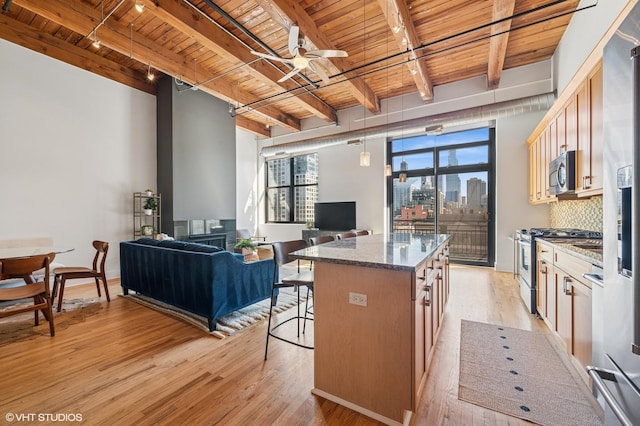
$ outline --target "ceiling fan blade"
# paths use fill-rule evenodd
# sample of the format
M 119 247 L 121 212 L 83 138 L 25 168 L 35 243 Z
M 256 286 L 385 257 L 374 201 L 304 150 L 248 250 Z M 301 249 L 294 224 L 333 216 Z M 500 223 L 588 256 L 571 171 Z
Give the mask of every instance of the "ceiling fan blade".
M 340 50 L 313 50 L 305 52 L 304 56 L 308 58 L 318 58 L 339 57 L 348 57 L 347 52 Z
M 320 77 L 325 85 L 329 84 L 329 79 L 327 75 L 322 68 L 318 65 L 310 61 L 308 66 L 314 73 Z
M 294 68 L 293 70 L 283 77 L 276 82 L 280 83 L 283 82 L 296 74 L 302 70 L 298 68 Z
M 299 40 L 299 27 L 295 25 L 293 25 L 290 30 L 289 35 L 288 44 L 288 48 L 291 55 L 294 56 L 297 54 L 299 45 L 298 46 Z
M 250 52 L 255 55 L 266 59 L 277 61 L 290 64 L 292 63 L 292 59 L 286 58 L 282 58 L 262 53 L 251 50 Z

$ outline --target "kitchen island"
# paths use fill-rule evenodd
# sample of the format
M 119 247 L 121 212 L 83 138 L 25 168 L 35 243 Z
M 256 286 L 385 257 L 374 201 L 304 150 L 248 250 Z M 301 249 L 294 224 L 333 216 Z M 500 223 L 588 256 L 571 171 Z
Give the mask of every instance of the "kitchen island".
M 448 235 L 378 234 L 336 241 L 294 252 L 294 257 L 314 261 L 314 326 L 315 340 L 313 393 L 388 424 L 408 424 L 416 411 L 449 292 L 448 265 Z

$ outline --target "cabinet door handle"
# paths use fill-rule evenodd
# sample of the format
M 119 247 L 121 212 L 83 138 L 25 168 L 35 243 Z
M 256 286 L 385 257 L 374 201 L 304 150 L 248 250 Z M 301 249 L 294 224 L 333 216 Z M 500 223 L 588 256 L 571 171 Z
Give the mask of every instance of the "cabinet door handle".
M 427 277 L 427 274 L 426 269 L 425 269 L 422 276 L 418 276 L 417 279 L 421 281 L 425 281 Z
M 564 278 L 563 276 L 563 290 L 565 294 L 571 296 L 572 294 L 572 292 L 570 282 L 572 281 L 569 277 L 565 276 Z
M 426 285 L 425 287 L 426 293 L 425 302 L 424 302 L 427 307 L 431 306 L 431 287 L 430 285 Z
M 544 266 L 544 269 L 541 269 L 541 274 L 546 275 L 547 273 L 547 269 L 546 265 L 547 265 L 545 261 L 541 261 L 541 266 Z

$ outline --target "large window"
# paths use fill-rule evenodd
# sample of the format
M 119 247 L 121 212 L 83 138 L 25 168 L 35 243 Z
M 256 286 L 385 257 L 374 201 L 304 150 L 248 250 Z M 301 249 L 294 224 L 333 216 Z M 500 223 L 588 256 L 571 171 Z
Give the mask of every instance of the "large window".
M 393 175 L 388 178 L 388 193 L 393 233 L 446 233 L 452 236 L 450 247 L 451 259 L 457 262 L 491 266 L 493 259 L 493 206 L 494 164 L 493 160 L 494 132 L 490 127 L 440 135 L 427 135 L 390 140 L 387 151 Z
M 278 222 L 285 223 L 314 221 L 314 206 L 318 199 L 318 153 L 313 153 L 300 156 L 267 161 L 267 176 L 266 180 L 267 210 L 266 216 L 268 222 Z

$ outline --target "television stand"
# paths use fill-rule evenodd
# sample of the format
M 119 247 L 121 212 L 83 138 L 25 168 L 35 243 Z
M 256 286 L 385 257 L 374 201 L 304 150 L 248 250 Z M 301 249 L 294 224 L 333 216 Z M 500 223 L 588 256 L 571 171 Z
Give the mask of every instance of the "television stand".
M 310 245 L 310 238 L 314 237 L 325 236 L 331 236 L 335 237 L 335 235 L 346 232 L 348 232 L 351 230 L 339 230 L 335 231 L 316 229 L 302 229 L 302 239 L 306 241 Z

